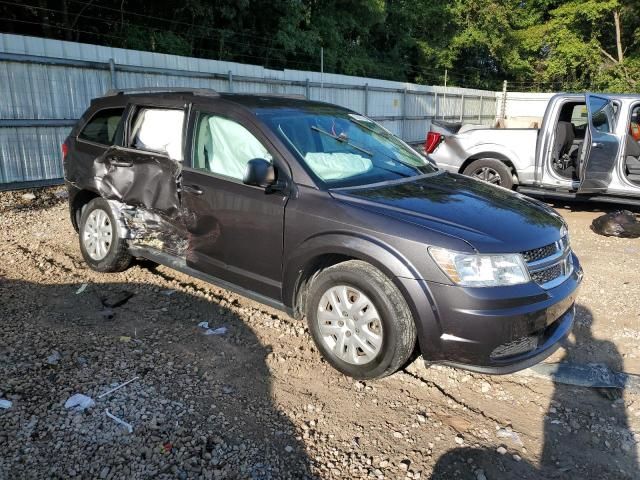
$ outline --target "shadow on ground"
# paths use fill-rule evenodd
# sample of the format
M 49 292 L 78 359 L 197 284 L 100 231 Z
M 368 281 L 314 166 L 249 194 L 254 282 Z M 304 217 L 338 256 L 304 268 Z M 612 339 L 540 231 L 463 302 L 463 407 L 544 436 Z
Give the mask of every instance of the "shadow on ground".
M 82 293 L 77 293 L 81 284 L 43 285 L 0 278 L 0 299 L 2 314 L 0 329 L 0 397 L 13 401 L 12 408 L 0 411 L 1 478 L 199 478 L 304 478 L 309 476 L 309 460 L 291 422 L 273 403 L 267 358 L 270 352 L 235 314 L 194 288 L 192 294 L 160 290 L 152 285 L 130 283 L 89 285 Z M 83 393 L 95 399 L 97 405 L 84 413 L 64 409 L 65 400 L 74 393 Z M 196 324 L 207 320 L 213 328 L 225 326 L 226 334 L 206 336 Z M 139 379 L 103 399 L 97 398 L 111 386 L 135 377 Z M 105 415 L 105 410 L 134 425 L 132 434 Z M 126 296 L 123 291 L 135 294 L 119 306 L 113 306 Z
M 638 466 L 636 446 L 630 429 L 621 389 L 598 389 L 555 383 L 553 393 L 547 412 L 542 420 L 544 435 L 539 464 L 535 465 L 519 457 L 525 455 L 508 443 L 501 445 L 505 450 L 478 448 L 459 448 L 448 451 L 439 458 L 434 468 L 432 479 L 481 479 L 483 474 L 488 478 L 553 479 L 579 479 L 592 478 L 617 480 L 638 478 Z M 604 364 L 613 371 L 622 371 L 622 357 L 613 342 L 594 338 L 591 333 L 592 315 L 588 308 L 580 305 L 577 309 L 579 321 L 574 325 L 575 342 L 569 342 L 568 347 L 560 362 L 584 363 L 588 357 L 591 362 Z

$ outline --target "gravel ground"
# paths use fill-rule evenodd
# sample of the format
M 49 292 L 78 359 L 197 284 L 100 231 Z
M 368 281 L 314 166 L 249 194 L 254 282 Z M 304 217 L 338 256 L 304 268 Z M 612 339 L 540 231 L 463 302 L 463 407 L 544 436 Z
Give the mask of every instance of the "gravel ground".
M 419 360 L 397 374 L 375 383 L 354 381 L 335 372 L 320 358 L 304 325 L 262 305 L 165 268 L 141 262 L 121 274 L 97 274 L 84 266 L 61 189 L 33 190 L 35 198 L 23 198 L 25 191 L 0 193 L 0 399 L 12 401 L 11 408 L 0 410 L 0 479 L 41 478 L 161 478 L 456 478 L 465 479 L 532 478 L 639 479 L 637 454 L 640 437 L 640 396 L 629 389 L 608 391 L 562 385 L 524 373 L 495 378 L 437 366 L 426 368 Z M 600 363 L 631 373 L 640 374 L 640 240 L 599 237 L 587 228 L 602 206 L 584 205 L 554 205 L 569 223 L 573 246 L 583 262 L 586 277 L 579 299 L 579 318 L 567 348 L 548 360 Z M 82 412 L 65 409 L 65 400 L 77 392 L 93 397 L 96 405 Z M 202 321 L 227 329 L 225 334 L 207 336 L 197 324 Z M 106 410 L 133 426 L 132 433 L 106 415 Z M 136 377 L 129 385 L 98 399 L 111 388 Z

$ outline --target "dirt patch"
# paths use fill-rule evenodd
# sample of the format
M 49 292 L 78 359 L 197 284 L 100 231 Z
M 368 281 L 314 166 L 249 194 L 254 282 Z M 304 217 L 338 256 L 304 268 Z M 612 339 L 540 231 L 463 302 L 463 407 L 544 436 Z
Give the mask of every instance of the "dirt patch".
M 34 190 L 35 199 L 23 199 L 24 191 L 0 193 L 0 298 L 2 317 L 0 328 L 0 398 L 12 401 L 11 409 L 0 410 L 0 478 L 431 478 L 593 478 L 638 478 L 637 443 L 640 438 L 640 400 L 639 395 L 559 385 L 527 375 L 492 377 L 441 367 L 426 368 L 418 361 L 392 377 L 376 382 L 356 382 L 333 371 L 319 356 L 304 324 L 262 305 L 166 268 L 143 262 L 120 274 L 98 274 L 84 266 L 61 189 Z M 549 361 L 597 362 L 632 373 L 640 373 L 640 240 L 600 237 L 588 227 L 601 212 L 589 205 L 559 209 L 570 225 L 572 245 L 582 261 L 586 276 L 579 298 L 579 317 L 568 349 L 558 352 Z M 96 400 L 96 406 L 82 413 L 65 410 L 64 402 L 74 393 L 84 393 Z M 122 291 L 132 294 L 122 305 L 109 307 L 114 315 L 104 315 L 105 299 L 121 298 Z M 205 336 L 197 323 L 208 320 L 210 328 L 227 327 L 224 335 Z M 138 380 L 102 399 L 96 399 L 109 388 L 137 376 Z M 105 410 L 133 425 L 133 434 L 106 416 Z

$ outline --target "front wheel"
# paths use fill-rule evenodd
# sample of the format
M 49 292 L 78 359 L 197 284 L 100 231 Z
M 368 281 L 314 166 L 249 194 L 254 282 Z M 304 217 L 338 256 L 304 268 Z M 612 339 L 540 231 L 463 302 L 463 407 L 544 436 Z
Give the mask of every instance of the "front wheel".
M 490 158 L 484 158 L 472 162 L 464 169 L 463 174 L 486 182 L 492 184 L 501 186 L 508 189 L 512 189 L 514 185 L 513 174 L 510 168 L 505 164 L 499 160 Z
M 306 315 L 312 337 L 322 355 L 335 369 L 353 378 L 362 379 L 382 378 L 393 373 L 405 364 L 412 353 L 416 343 L 416 329 L 411 311 L 400 291 L 380 270 L 365 262 L 352 260 L 325 269 L 316 276 L 309 287 Z

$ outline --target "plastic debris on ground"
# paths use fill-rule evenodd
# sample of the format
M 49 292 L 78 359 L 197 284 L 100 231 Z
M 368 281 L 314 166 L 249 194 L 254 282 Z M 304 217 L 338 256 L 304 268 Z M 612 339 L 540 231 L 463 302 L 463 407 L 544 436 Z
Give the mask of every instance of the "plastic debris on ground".
M 128 302 L 135 294 L 131 292 L 124 290 L 108 296 L 104 297 L 100 296 L 100 300 L 103 306 L 109 309 L 116 308 L 121 306 Z
M 137 376 L 123 383 L 118 385 L 104 393 L 98 396 L 98 400 L 116 391 L 133 382 L 139 379 L 139 377 Z
M 61 359 L 62 358 L 59 352 L 55 351 L 52 354 L 47 357 L 47 363 L 50 365 L 57 365 Z
M 606 236 L 612 236 L 630 238 L 636 238 L 640 237 L 640 223 L 632 212 L 625 210 L 619 210 L 600 216 L 593 220 L 591 228 L 595 233 Z
M 613 371 L 605 365 L 599 364 L 552 363 L 541 363 L 523 371 L 522 374 L 536 376 L 550 379 L 555 382 L 565 384 L 593 388 L 625 389 L 633 392 L 640 393 L 640 376 L 626 373 Z
M 496 436 L 499 438 L 508 439 L 512 441 L 517 445 L 522 446 L 523 444 L 518 433 L 514 431 L 509 427 L 505 428 L 501 428 L 496 431 Z
M 126 428 L 129 433 L 133 433 L 133 426 L 130 424 L 110 413 L 109 410 L 105 410 L 105 412 L 106 416 L 110 418 L 119 424 Z
M 209 323 L 205 321 L 198 323 L 198 327 L 202 328 L 204 330 L 204 334 L 207 335 L 216 335 L 221 336 L 226 334 L 227 332 L 227 327 L 224 327 L 224 326 L 213 329 L 209 327 Z
M 88 286 L 88 284 L 87 283 L 83 283 L 78 289 L 75 293 L 77 294 L 75 295 L 81 294 L 85 291 Z
M 94 406 L 95 406 L 95 402 L 92 398 L 87 396 L 83 394 L 74 394 L 66 401 L 64 405 L 66 409 L 72 409 L 76 411 L 83 411 Z
M 8 409 L 12 407 L 12 402 L 8 400 L 4 399 L 0 399 L 0 409 Z

